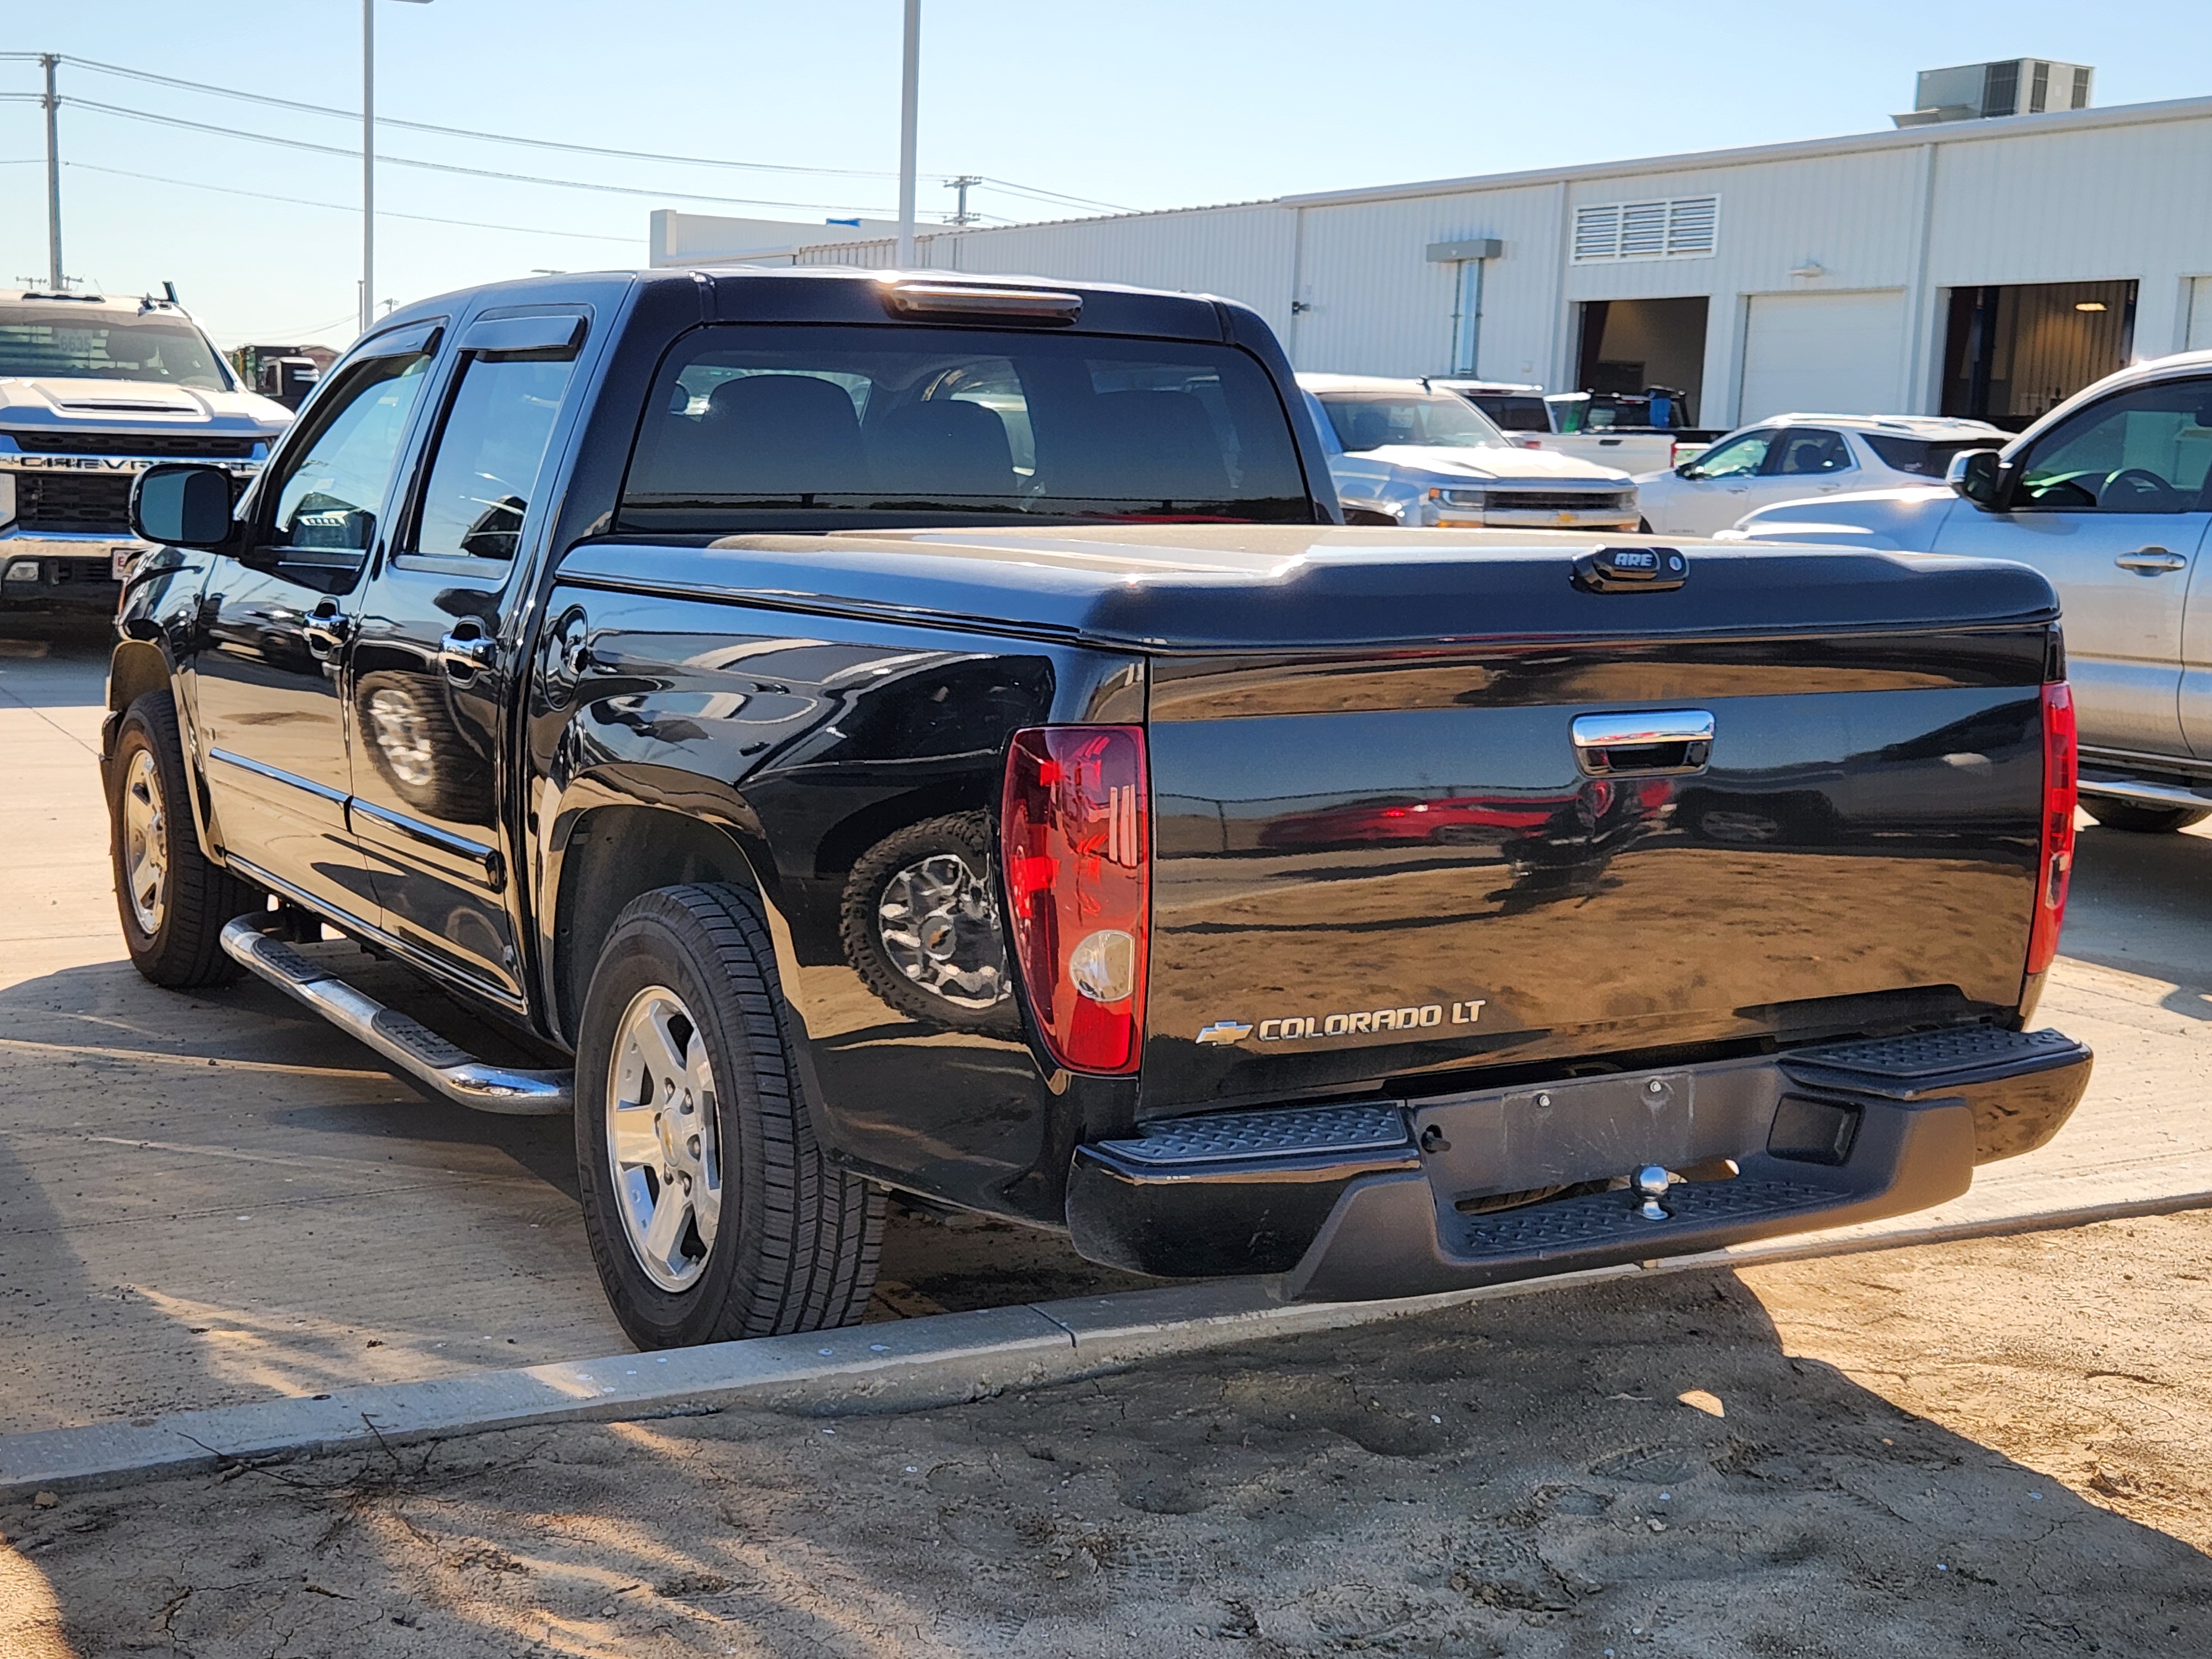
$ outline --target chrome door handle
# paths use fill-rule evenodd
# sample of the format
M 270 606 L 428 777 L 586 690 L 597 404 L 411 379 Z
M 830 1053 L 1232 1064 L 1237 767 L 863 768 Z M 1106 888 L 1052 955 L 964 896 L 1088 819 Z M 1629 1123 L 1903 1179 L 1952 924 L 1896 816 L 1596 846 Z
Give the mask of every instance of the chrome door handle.
M 2157 574 L 2178 570 L 2185 567 L 2188 562 L 2186 556 L 2154 545 L 2117 556 L 2114 562 L 2118 567 L 2141 574 Z
M 1713 715 L 1707 710 L 1685 709 L 1624 714 L 1589 714 L 1575 717 L 1570 730 L 1579 767 L 1589 775 L 1686 772 L 1701 769 L 1706 763 L 1716 728 Z
M 320 659 L 326 659 L 341 649 L 354 631 L 355 619 L 339 611 L 334 604 L 325 600 L 302 618 L 301 631 L 311 654 Z
M 438 655 L 440 665 L 448 678 L 462 685 L 471 682 L 478 672 L 492 668 L 497 660 L 498 643 L 495 638 L 482 632 L 479 624 L 466 623 L 472 631 L 465 634 L 458 629 L 441 636 Z

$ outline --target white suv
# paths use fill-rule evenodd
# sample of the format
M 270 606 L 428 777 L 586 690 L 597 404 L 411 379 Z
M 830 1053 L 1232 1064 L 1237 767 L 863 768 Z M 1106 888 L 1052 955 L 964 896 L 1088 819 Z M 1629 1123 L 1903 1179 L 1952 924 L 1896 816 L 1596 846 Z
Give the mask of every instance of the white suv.
M 1977 420 L 1786 413 L 1729 434 L 1676 469 L 1638 477 L 1644 519 L 1653 534 L 1705 537 L 1728 528 L 1747 514 L 1777 503 L 1853 491 L 1940 483 L 1953 456 L 1966 449 L 1997 449 L 2009 440 L 2005 431 Z

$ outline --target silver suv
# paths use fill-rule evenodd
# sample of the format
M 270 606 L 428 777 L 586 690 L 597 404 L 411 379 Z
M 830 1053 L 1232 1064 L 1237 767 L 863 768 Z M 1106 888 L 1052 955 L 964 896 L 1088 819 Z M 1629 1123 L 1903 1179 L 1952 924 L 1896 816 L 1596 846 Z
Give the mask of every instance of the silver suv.
M 1999 451 L 1972 451 L 1954 457 L 1947 485 L 1845 495 L 1778 504 L 1747 515 L 1722 540 L 1838 542 L 1858 547 L 2009 558 L 2039 568 L 2059 592 L 2080 733 L 2081 805 L 2100 823 L 2118 829 L 2171 832 L 2212 816 L 2212 352 L 2196 352 L 2143 363 L 2104 380 L 2058 406 Z

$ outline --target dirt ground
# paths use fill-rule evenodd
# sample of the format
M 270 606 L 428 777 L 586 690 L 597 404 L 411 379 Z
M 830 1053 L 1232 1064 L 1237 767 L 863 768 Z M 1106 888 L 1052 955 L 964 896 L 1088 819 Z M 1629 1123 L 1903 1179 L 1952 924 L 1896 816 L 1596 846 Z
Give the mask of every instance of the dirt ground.
M 1986 1241 L 1550 1291 L 1344 1334 L 1291 1339 L 959 1406 L 860 1419 L 739 1413 L 513 1432 L 13 1505 L 0 1518 L 0 1651 L 12 1659 L 95 1659 L 130 1652 L 261 1659 L 294 1656 L 1117 1655 L 1379 1653 L 1540 1656 L 2201 1654 L 2211 1635 L 2212 1214 L 2196 1212 Z

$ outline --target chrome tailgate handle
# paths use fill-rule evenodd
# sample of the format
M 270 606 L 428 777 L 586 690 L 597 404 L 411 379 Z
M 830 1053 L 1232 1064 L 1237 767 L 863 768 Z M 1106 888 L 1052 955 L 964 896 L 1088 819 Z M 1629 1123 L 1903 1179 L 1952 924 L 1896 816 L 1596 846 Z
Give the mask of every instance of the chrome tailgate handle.
M 1707 710 L 1687 709 L 1580 715 L 1573 720 L 1571 731 L 1578 765 L 1584 773 L 1594 775 L 1684 773 L 1699 770 L 1706 764 L 1715 730 L 1714 716 Z

